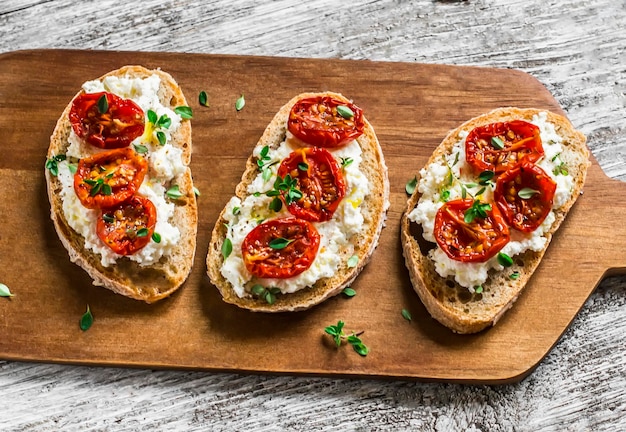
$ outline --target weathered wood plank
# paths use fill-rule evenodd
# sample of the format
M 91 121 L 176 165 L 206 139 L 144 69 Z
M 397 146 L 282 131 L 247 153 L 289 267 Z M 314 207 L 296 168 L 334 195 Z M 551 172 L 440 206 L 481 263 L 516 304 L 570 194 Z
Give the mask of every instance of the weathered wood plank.
M 304 2 L 285 0 L 275 2 L 231 1 L 195 2 L 191 0 L 127 2 L 51 0 L 4 2 L 0 10 L 0 52 L 41 47 L 219 53 L 304 57 L 364 59 L 491 66 L 520 69 L 534 75 L 553 93 L 575 125 L 588 135 L 590 148 L 610 177 L 626 179 L 626 4 L 621 0 L 528 0 L 412 1 Z M 626 325 L 625 278 L 615 278 L 604 281 L 583 307 L 577 319 L 537 370 L 519 385 L 493 388 L 397 382 L 380 382 L 235 375 L 77 367 L 0 362 L 0 391 L 6 406 L 0 413 L 0 425 L 3 430 L 244 430 L 514 430 L 626 430 L 626 365 L 623 342 Z

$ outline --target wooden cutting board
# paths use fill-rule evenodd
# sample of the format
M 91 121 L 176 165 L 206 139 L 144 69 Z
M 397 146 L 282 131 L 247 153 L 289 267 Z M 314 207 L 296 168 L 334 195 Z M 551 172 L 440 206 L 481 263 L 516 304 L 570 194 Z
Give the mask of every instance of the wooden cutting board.
M 378 62 L 154 53 L 38 50 L 0 54 L 0 282 L 9 286 L 16 297 L 0 299 L 0 359 L 96 365 L 371 378 L 395 378 L 474 383 L 502 383 L 518 381 L 531 372 L 557 341 L 604 275 L 623 271 L 626 253 L 624 184 L 606 177 L 594 159 L 584 192 L 551 244 L 546 257 L 517 303 L 494 328 L 472 336 L 455 335 L 430 318 L 411 287 L 401 253 L 398 225 L 406 202 L 405 183 L 417 173 L 446 132 L 467 119 L 500 106 L 537 107 L 563 113 L 557 102 L 537 80 L 516 70 Z M 355 99 L 377 131 L 389 169 L 392 197 L 387 223 L 372 261 L 353 285 L 358 295 L 350 299 L 341 295 L 302 313 L 268 315 L 251 313 L 223 303 L 206 275 L 205 260 L 210 233 L 221 209 L 233 193 L 250 151 L 277 110 L 297 92 L 334 90 Z M 179 81 L 194 111 L 192 172 L 199 191 L 199 236 L 193 272 L 181 290 L 168 299 L 150 306 L 93 286 L 85 272 L 71 263 L 51 224 L 43 172 L 48 140 L 59 114 L 84 82 L 128 63 L 167 70 Z M 323 328 L 343 319 L 347 330 L 364 331 L 362 339 L 372 352 L 362 358 L 349 347 L 335 348 Z M 88 304 L 96 319 L 91 329 L 83 333 L 77 324 Z M 208 92 L 210 107 L 201 107 L 197 100 L 200 90 Z M 237 113 L 233 103 L 243 93 L 246 99 L 246 108 Z M 402 308 L 412 312 L 412 323 L 402 318 Z

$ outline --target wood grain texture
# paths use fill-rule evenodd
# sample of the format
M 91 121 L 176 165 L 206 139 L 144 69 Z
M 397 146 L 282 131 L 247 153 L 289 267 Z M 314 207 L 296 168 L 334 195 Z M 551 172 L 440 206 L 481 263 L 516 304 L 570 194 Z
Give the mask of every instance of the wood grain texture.
M 516 0 L 418 1 L 301 2 L 286 0 L 276 2 L 216 1 L 205 4 L 191 1 L 139 2 L 87 1 L 77 4 L 69 0 L 17 1 L 0 5 L 0 52 L 42 47 L 219 53 L 300 57 L 363 59 L 490 66 L 520 69 L 539 79 L 553 94 L 574 124 L 587 134 L 593 154 L 610 177 L 626 180 L 626 41 L 626 6 L 623 1 L 601 0 L 523 1 Z M 623 276 L 604 280 L 582 309 L 570 328 L 533 374 L 519 384 L 501 387 L 477 387 L 433 384 L 236 375 L 79 367 L 0 362 L 0 392 L 7 403 L 0 415 L 2 430 L 338 430 L 619 430 L 626 428 L 626 363 L 622 339 L 626 326 Z
M 584 194 L 553 242 L 550 251 L 520 300 L 493 330 L 474 336 L 457 336 L 433 321 L 412 292 L 399 245 L 399 220 L 408 200 L 403 185 L 421 168 L 447 131 L 467 119 L 501 106 L 537 107 L 562 112 L 549 92 L 530 75 L 504 69 L 380 62 L 257 57 L 98 51 L 34 50 L 0 55 L 0 66 L 11 73 L 0 76 L 0 91 L 7 101 L 20 100 L 18 105 L 0 102 L 0 130 L 21 122 L 0 145 L 5 157 L 2 162 L 0 202 L 4 202 L 0 237 L 12 239 L 0 246 L 0 268 L 5 268 L 3 279 L 19 297 L 0 304 L 4 320 L 4 337 L 0 342 L 0 358 L 88 364 L 345 376 L 441 380 L 478 384 L 511 382 L 522 379 L 549 351 L 606 272 L 618 272 L 625 264 L 626 236 L 614 241 L 615 251 L 601 248 L 607 242 L 607 229 L 622 223 L 626 202 L 608 206 L 626 192 L 626 186 L 608 178 L 596 164 L 590 169 Z M 214 81 L 208 90 L 212 100 L 210 109 L 202 108 L 192 96 L 187 97 L 193 110 L 193 182 L 201 192 L 197 259 L 187 283 L 170 299 L 150 306 L 120 297 L 92 285 L 87 275 L 70 262 L 49 221 L 49 210 L 41 198 L 43 162 L 47 149 L 49 132 L 67 101 L 75 94 L 81 82 L 133 61 L 149 68 L 160 67 L 173 74 L 181 86 L 196 95 L 204 84 L 204 77 L 223 73 L 228 79 Z M 392 205 L 373 260 L 352 286 L 360 295 L 348 301 L 336 298 L 308 312 L 275 315 L 253 314 L 222 303 L 206 277 L 204 264 L 210 232 L 223 205 L 230 199 L 250 151 L 276 110 L 295 94 L 329 88 L 352 97 L 375 126 L 389 170 Z M 366 359 L 335 352 L 328 337 L 323 343 L 311 343 L 306 355 L 290 355 L 291 349 L 303 340 L 318 341 L 325 327 L 342 318 L 352 330 L 365 331 L 371 352 Z M 67 322 L 87 305 L 98 317 L 98 323 L 86 334 Z M 232 103 L 242 91 L 248 100 L 245 110 L 237 113 Z M 592 224 L 585 215 L 593 211 L 604 214 L 603 224 Z M 404 307 L 415 315 L 411 326 L 399 314 Z M 18 225 L 41 227 L 24 237 Z M 464 97 L 472 100 L 473 104 L 449 104 Z M 24 268 L 30 268 L 28 284 L 23 281 Z M 570 286 L 566 297 L 558 284 Z M 31 72 L 46 68 L 46 77 Z M 398 110 L 412 113 L 399 119 Z M 28 92 L 23 83 L 40 91 Z M 11 201 L 15 193 L 25 199 Z M 39 317 L 25 322 L 22 316 Z

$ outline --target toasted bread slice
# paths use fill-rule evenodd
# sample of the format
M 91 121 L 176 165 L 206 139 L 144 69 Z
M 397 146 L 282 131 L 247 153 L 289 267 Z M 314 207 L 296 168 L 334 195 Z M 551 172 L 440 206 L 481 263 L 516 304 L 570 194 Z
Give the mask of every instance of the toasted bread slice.
M 474 292 L 456 282 L 453 276 L 443 278 L 437 273 L 435 264 L 428 254 L 430 250 L 439 246 L 422 238 L 422 226 L 410 220 L 409 214 L 418 204 L 421 195 L 417 188 L 408 201 L 407 208 L 401 220 L 401 239 L 405 261 L 414 289 L 431 315 L 441 323 L 457 333 L 475 333 L 495 324 L 498 320 L 514 303 L 540 263 L 553 235 L 582 191 L 589 164 L 589 153 L 584 135 L 575 129 L 566 118 L 547 111 L 546 121 L 554 126 L 556 132 L 562 139 L 562 151 L 559 158 L 565 165 L 572 178 L 572 185 L 570 193 L 563 205 L 553 210 L 555 219 L 548 231 L 544 235 L 546 239 L 545 246 L 539 251 L 528 250 L 513 257 L 514 265 L 504 271 L 489 270 L 486 282 L 482 284 L 482 292 Z M 450 154 L 455 144 L 463 138 L 463 134 L 470 131 L 475 127 L 491 123 L 519 119 L 529 121 L 544 110 L 533 109 L 501 108 L 472 119 L 451 131 L 434 151 L 426 166 Z M 516 279 L 510 277 L 514 273 L 520 276 Z
M 180 287 L 190 273 L 195 252 L 197 224 L 197 206 L 189 164 L 192 150 L 190 120 L 182 120 L 179 127 L 171 136 L 169 143 L 182 151 L 181 158 L 185 167 L 183 171 L 164 184 L 165 190 L 174 185 L 178 185 L 182 196 L 168 201 L 174 204 L 173 216 L 168 221 L 180 231 L 179 241 L 155 263 L 148 265 L 141 265 L 124 257 L 117 259 L 114 265 L 103 265 L 100 254 L 94 252 L 85 246 L 85 238 L 71 227 L 64 213 L 61 194 L 63 186 L 59 178 L 46 169 L 45 173 L 52 218 L 56 230 L 62 243 L 68 251 L 71 261 L 83 268 L 92 278 L 95 286 L 103 286 L 127 297 L 152 303 L 168 296 Z M 180 87 L 170 75 L 160 70 L 149 70 L 140 66 L 127 66 L 100 77 L 100 81 L 109 76 L 145 79 L 156 74 L 160 79 L 158 98 L 165 107 L 172 109 L 179 106 L 186 106 L 187 102 Z M 72 104 L 71 100 L 60 117 L 52 134 L 47 155 L 48 160 L 58 155 L 64 155 L 68 150 L 72 128 L 68 117 Z M 85 92 L 81 90 L 74 98 Z
M 389 205 L 389 189 L 387 169 L 377 137 L 371 124 L 365 119 L 364 133 L 357 139 L 362 158 L 359 168 L 369 182 L 369 193 L 365 196 L 361 206 L 364 222 L 360 231 L 348 238 L 354 251 L 338 251 L 341 261 L 333 275 L 319 279 L 311 285 L 294 292 L 278 295 L 271 305 L 265 299 L 256 297 L 246 293 L 242 296 L 238 295 L 221 271 L 225 259 L 221 251 L 228 232 L 226 212 L 230 210 L 227 204 L 215 224 L 207 255 L 207 272 L 211 281 L 219 290 L 225 302 L 230 303 L 249 310 L 263 312 L 279 312 L 305 310 L 339 293 L 353 282 L 369 260 L 375 250 L 386 216 L 386 211 Z M 306 93 L 296 96 L 281 108 L 267 127 L 256 146 L 256 155 L 265 146 L 276 150 L 287 137 L 287 118 L 292 107 L 299 99 L 321 95 L 328 95 L 347 102 L 350 101 L 340 94 L 328 93 Z M 235 195 L 242 201 L 250 195 L 248 188 L 260 174 L 257 163 L 258 157 L 253 154 L 249 157 L 241 181 L 236 188 Z M 354 266 L 347 264 L 350 256 L 358 256 L 358 262 Z

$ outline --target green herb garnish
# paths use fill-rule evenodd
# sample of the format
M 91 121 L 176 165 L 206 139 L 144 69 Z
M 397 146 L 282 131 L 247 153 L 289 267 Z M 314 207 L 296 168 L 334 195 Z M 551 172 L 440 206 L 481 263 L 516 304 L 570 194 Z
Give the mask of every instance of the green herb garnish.
M 195 185 L 193 188 L 193 191 L 196 197 L 199 197 L 201 194 L 199 190 Z
M 507 267 L 509 267 L 513 265 L 513 261 L 511 257 L 503 252 L 499 252 L 497 256 L 497 260 L 499 264 L 506 268 Z
M 521 198 L 526 200 L 532 198 L 534 195 L 539 193 L 540 192 L 531 188 L 526 187 L 519 190 L 517 195 Z
M 276 287 L 272 287 L 266 288 L 261 285 L 257 284 L 252 287 L 251 290 L 256 297 L 264 299 L 268 304 L 272 305 L 276 300 L 276 296 L 281 293 L 280 289 Z
M 64 160 L 66 160 L 66 155 L 64 154 L 60 154 L 55 156 L 54 156 L 46 161 L 45 166 L 46 170 L 47 168 L 53 176 L 58 176 L 58 163 Z
M 278 176 L 273 185 L 273 189 L 265 193 L 270 197 L 277 197 L 282 194 L 285 200 L 285 203 L 288 205 L 302 198 L 304 193 L 297 189 L 297 179 L 292 178 L 290 174 L 287 174 L 284 179 Z
M 272 161 L 268 154 L 269 152 L 269 146 L 264 146 L 260 152 L 259 157 L 257 160 L 257 165 L 259 169 L 262 173 L 262 177 L 265 182 L 269 181 L 271 177 L 272 173 L 269 168 L 273 165 L 279 161 Z
M 13 294 L 12 294 L 8 286 L 2 283 L 0 283 L 0 297 L 12 297 L 15 295 Z
M 90 196 L 94 196 L 100 193 L 103 195 L 108 196 L 112 195 L 112 188 L 108 183 L 104 183 L 104 178 L 98 178 L 97 180 L 85 179 L 84 181 L 87 185 L 91 186 L 90 192 Z M 107 175 L 107 178 L 109 178 L 113 175 L 111 174 Z
M 569 174 L 569 171 L 567 165 L 562 160 L 559 164 L 554 167 L 553 171 L 554 175 L 563 175 L 565 176 Z M 550 160 L 554 163 L 556 163 L 556 159 L 559 158 L 559 157 L 561 153 L 558 153 Z
M 221 252 L 222 254 L 224 259 L 228 258 L 232 252 L 232 243 L 230 239 L 229 238 L 225 238 L 223 243 L 222 245 Z
M 483 186 L 486 186 L 491 184 L 491 180 L 495 177 L 495 172 L 490 170 L 484 170 L 486 171 L 482 171 L 479 175 L 479 184 Z
M 109 213 L 103 213 L 102 215 L 102 219 L 107 223 L 111 224 L 115 222 L 115 217 Z
M 309 167 L 310 166 L 306 163 L 302 162 L 298 164 L 298 169 L 301 171 L 308 171 Z
M 98 99 L 97 103 L 97 107 L 100 114 L 105 114 L 108 110 L 109 104 L 108 106 L 108 101 L 105 93 Z
M 161 241 L 161 235 L 155 232 L 154 232 L 151 237 L 154 242 L 156 243 L 160 243 Z
M 353 289 L 349 287 L 347 287 L 343 289 L 342 292 L 346 297 L 353 297 L 356 295 L 356 291 Z
M 201 105 L 207 107 L 209 106 L 208 101 L 208 96 L 206 92 L 205 91 L 201 91 L 198 98 L 200 106 Z
M 471 207 L 465 211 L 464 216 L 464 221 L 469 224 L 473 222 L 476 217 L 483 218 L 483 219 L 487 217 L 487 212 L 492 210 L 491 204 L 487 203 L 482 203 L 478 200 L 474 200 L 474 201 Z
M 342 117 L 349 120 L 353 118 L 354 117 L 354 113 L 349 107 L 342 105 L 338 105 L 336 109 L 337 109 L 337 113 Z
M 134 144 L 134 148 L 137 153 L 140 154 L 144 154 L 148 153 L 148 149 L 145 145 L 139 144 Z
M 269 246 L 273 249 L 280 250 L 285 248 L 290 244 L 296 240 L 292 239 L 288 239 L 281 237 L 280 237 L 272 239 L 269 243 Z
M 510 279 L 515 280 L 519 278 L 520 274 L 518 271 L 516 271 L 512 273 L 509 277 Z
M 175 200 L 179 199 L 185 195 L 180 191 L 179 185 L 173 185 L 167 190 L 166 195 L 171 199 Z
M 235 105 L 236 112 L 237 111 L 241 111 L 245 105 L 246 101 L 245 100 L 243 92 L 240 97 L 236 100 Z
M 412 195 L 414 192 L 416 188 L 417 184 L 417 178 L 415 175 L 415 177 L 408 182 L 407 182 L 405 186 L 405 190 L 408 195 Z
M 81 317 L 79 321 L 79 325 L 81 330 L 84 331 L 88 330 L 92 325 L 94 320 L 94 318 L 90 310 L 90 308 L 88 304 L 87 307 L 86 311 Z
M 283 204 L 281 199 L 278 197 L 274 197 L 272 201 L 270 202 L 269 206 L 270 210 L 274 211 L 275 212 L 279 212 L 282 208 Z
M 491 140 L 491 145 L 498 150 L 500 150 L 504 149 L 504 142 L 498 137 L 492 137 Z
M 474 287 L 475 293 L 480 294 L 483 292 L 483 286 L 481 285 L 479 285 Z
M 156 133 L 157 139 L 160 145 L 165 145 L 167 141 L 167 138 L 164 132 L 160 131 L 159 131 Z
M 179 106 L 174 108 L 174 112 L 179 115 L 184 119 L 189 119 L 193 118 L 193 113 L 192 109 L 188 106 Z
M 341 167 L 344 168 L 348 166 L 354 162 L 354 161 L 352 158 L 348 157 L 345 158 L 341 157 L 340 158 Z
M 410 322 L 411 320 L 412 322 L 412 316 L 410 312 L 406 309 L 402 309 L 401 314 L 403 318 Z
M 355 254 L 348 259 L 347 263 L 347 267 L 350 268 L 356 267 L 357 263 L 358 265 L 358 259 L 359 261 L 358 255 Z
M 346 335 L 343 330 L 344 326 L 344 322 L 340 320 L 336 325 L 331 325 L 326 327 L 324 331 L 332 337 L 337 347 L 340 347 L 344 340 L 348 342 L 359 355 L 365 356 L 369 353 L 369 349 L 365 346 L 359 336 L 363 335 L 363 332 L 355 333 L 349 334 L 351 335 Z

